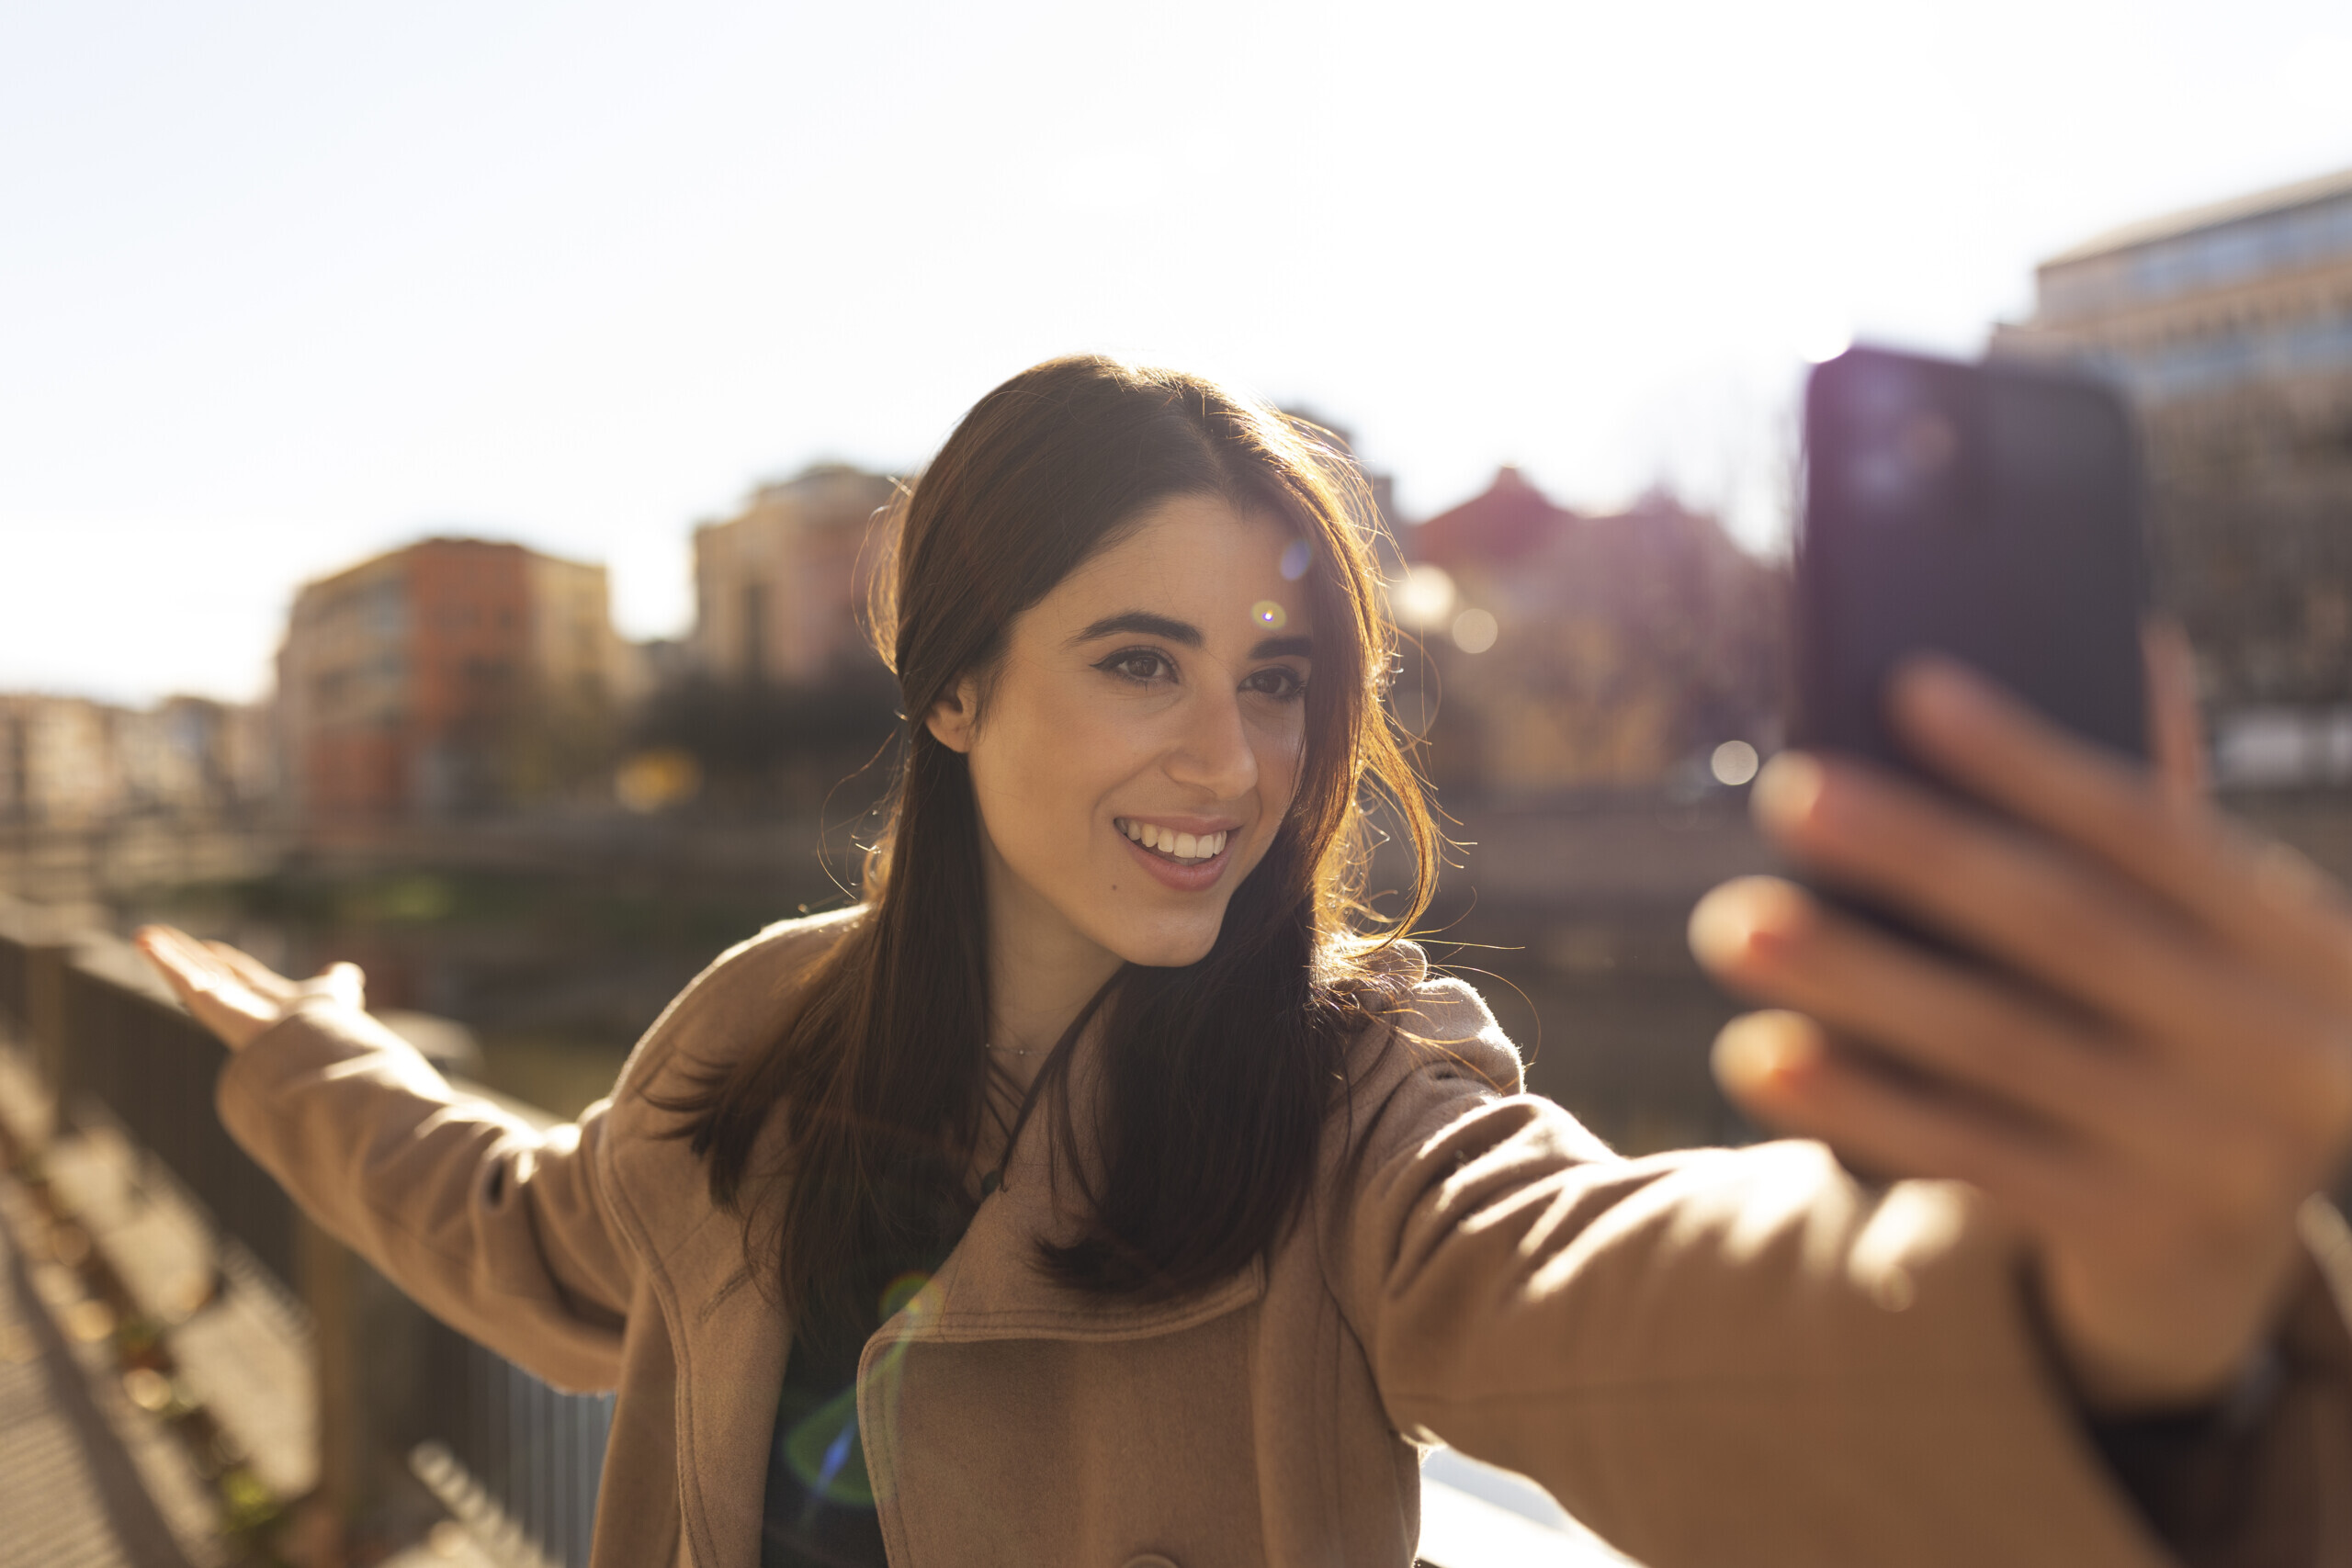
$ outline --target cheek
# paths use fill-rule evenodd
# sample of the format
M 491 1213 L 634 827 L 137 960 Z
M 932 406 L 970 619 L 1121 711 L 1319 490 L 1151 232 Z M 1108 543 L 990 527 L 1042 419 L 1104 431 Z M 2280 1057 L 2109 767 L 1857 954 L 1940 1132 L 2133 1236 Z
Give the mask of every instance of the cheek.
M 1005 853 L 1022 845 L 1025 861 L 1075 861 L 1084 853 L 1096 803 L 1136 766 L 1134 737 L 1100 705 L 1048 694 L 998 709 L 971 753 L 972 778 L 986 829 Z
M 1259 794 L 1267 816 L 1277 823 L 1286 814 L 1302 775 L 1306 742 L 1303 721 L 1295 721 L 1261 730 L 1255 741 L 1260 782 Z

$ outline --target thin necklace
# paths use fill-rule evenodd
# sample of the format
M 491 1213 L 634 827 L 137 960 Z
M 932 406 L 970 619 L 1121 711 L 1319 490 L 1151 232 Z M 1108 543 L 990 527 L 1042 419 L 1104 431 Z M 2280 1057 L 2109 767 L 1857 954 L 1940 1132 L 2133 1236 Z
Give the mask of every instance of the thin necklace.
M 1072 1046 L 1114 988 L 1124 971 L 1124 967 L 1102 984 L 1070 1022 L 1051 1049 L 1045 1053 L 1047 1060 L 1025 1089 L 996 1168 L 982 1178 L 981 1191 L 984 1199 L 1001 1190 L 1020 1136 L 1037 1103 L 1047 1077 L 1056 1067 L 1056 1057 Z M 983 1042 L 988 1050 L 1026 1055 L 1032 1047 L 1000 1046 Z

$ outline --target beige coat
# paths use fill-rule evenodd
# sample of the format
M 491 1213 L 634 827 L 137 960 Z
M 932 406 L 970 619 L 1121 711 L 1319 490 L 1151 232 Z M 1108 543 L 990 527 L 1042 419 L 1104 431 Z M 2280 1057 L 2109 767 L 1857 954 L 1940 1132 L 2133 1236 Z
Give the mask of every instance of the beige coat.
M 1456 981 L 1423 979 L 1413 1043 L 1369 1031 L 1349 1118 L 1335 1122 L 1309 1213 L 1257 1267 L 1195 1299 L 1161 1306 L 1109 1305 L 1057 1289 L 1030 1267 L 1035 1236 L 1062 1233 L 1039 1120 L 933 1283 L 867 1345 L 858 1405 L 891 1562 L 899 1566 L 1409 1564 L 1419 1530 L 1418 1444 L 1441 1441 L 1535 1477 L 1603 1535 L 1649 1564 L 2156 1564 L 2165 1560 L 2083 1439 L 2030 1326 L 2013 1243 L 1962 1189 L 1916 1182 L 1871 1194 L 1811 1144 L 1617 1159 L 1551 1101 L 1517 1092 L 1520 1062 L 1476 994 Z M 672 1005 L 632 1055 L 613 1094 L 571 1124 L 539 1134 L 451 1090 L 419 1056 L 364 1015 L 313 999 L 232 1059 L 218 1097 L 228 1127 L 314 1216 L 444 1319 L 561 1387 L 618 1390 L 597 1513 L 594 1564 L 755 1568 L 766 1458 L 790 1329 L 747 1274 L 738 1222 L 710 1203 L 701 1165 L 641 1091 L 681 1087 L 681 1064 L 758 1048 L 833 919 L 782 925 L 726 954 Z M 2352 1336 L 2314 1267 L 2290 1326 L 2290 1383 L 2262 1503 L 2276 1540 L 2304 1533 L 2316 1509 L 2328 1562 L 2352 1562 Z

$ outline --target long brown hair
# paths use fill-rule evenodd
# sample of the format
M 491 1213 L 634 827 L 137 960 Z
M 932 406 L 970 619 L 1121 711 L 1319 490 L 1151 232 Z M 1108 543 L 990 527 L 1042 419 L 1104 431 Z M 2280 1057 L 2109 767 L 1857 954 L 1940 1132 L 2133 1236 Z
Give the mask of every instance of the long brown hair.
M 769 1224 L 745 1233 L 771 1239 L 784 1307 L 796 1317 L 856 1315 L 844 1265 L 888 1273 L 933 1258 L 968 1217 L 966 1176 L 987 1112 L 989 990 L 981 831 L 964 756 L 932 737 L 923 717 L 968 674 L 985 694 L 1012 620 L 1157 502 L 1201 494 L 1284 521 L 1304 543 L 1316 646 L 1296 795 L 1264 857 L 1234 893 L 1211 953 L 1192 966 L 1123 969 L 1104 1004 L 1101 1102 L 1072 1108 L 1063 1075 L 1057 1098 L 1065 1137 L 1076 1113 L 1095 1119 L 1100 1171 L 1077 1170 L 1092 1228 L 1073 1245 L 1045 1247 L 1040 1264 L 1070 1286 L 1108 1294 L 1175 1295 L 1227 1276 L 1272 1244 L 1309 1189 L 1321 1127 L 1346 1087 L 1346 1043 L 1387 994 L 1375 954 L 1426 908 L 1439 841 L 1412 767 L 1380 702 L 1394 649 L 1371 547 L 1378 519 L 1353 461 L 1320 431 L 1196 377 L 1078 355 L 1025 370 L 978 402 L 894 511 L 891 551 L 876 579 L 876 638 L 899 683 L 906 728 L 887 827 L 865 862 L 862 913 L 801 983 L 795 1010 L 772 1046 L 727 1066 L 676 1104 L 718 1202 L 741 1210 L 755 1139 L 772 1113 L 784 1117 L 788 1179 L 760 1184 Z M 1368 807 L 1382 798 L 1417 867 L 1385 920 L 1367 913 Z

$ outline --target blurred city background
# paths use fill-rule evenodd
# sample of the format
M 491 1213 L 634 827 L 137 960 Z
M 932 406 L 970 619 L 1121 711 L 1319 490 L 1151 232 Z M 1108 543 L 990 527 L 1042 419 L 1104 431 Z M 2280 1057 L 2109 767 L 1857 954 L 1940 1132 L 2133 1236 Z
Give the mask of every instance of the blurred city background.
M 203 1138 L 155 1162 L 208 1090 L 139 1052 L 187 1049 L 112 937 L 160 917 L 301 972 L 345 957 L 368 969 L 372 1000 L 450 1070 L 537 1116 L 568 1117 L 603 1092 L 636 1034 L 712 954 L 772 920 L 846 902 L 889 762 L 897 698 L 859 624 L 879 513 L 967 404 L 1046 355 L 1094 348 L 1232 377 L 1349 444 L 1384 508 L 1392 612 L 1409 640 L 1395 698 L 1456 842 L 1424 932 L 1435 954 L 1480 984 L 1548 1093 L 1630 1152 L 1747 1136 L 1707 1077 L 1707 1045 L 1733 1010 L 1689 959 L 1681 925 L 1705 886 L 1770 862 L 1746 823 L 1746 784 L 1781 741 L 1797 389 L 1805 364 L 1863 338 L 2071 365 L 2120 386 L 2143 423 L 2157 592 L 2196 642 L 2217 778 L 2233 809 L 2352 875 L 2352 141 L 2341 113 L 2352 26 L 2324 6 L 2253 6 L 2223 28 L 2189 8 L 2082 5 L 1890 18 L 1869 7 L 1704 8 L 1694 25 L 1476 8 L 1451 21 L 1289 4 L 1163 24 L 1071 8 L 813 16 L 752 9 L 421 11 L 331 21 L 292 7 L 26 6 L 0 21 L 0 187 L 16 240 L 0 261 L 0 410 L 15 437 L 0 484 L 0 1150 L 30 1183 L 18 1240 L 112 1314 L 81 1353 L 116 1355 L 141 1410 L 231 1429 L 204 1469 L 231 1547 L 316 1562 L 296 1504 L 330 1496 L 352 1560 L 375 1560 L 423 1529 L 365 1456 L 398 1438 L 407 1472 L 500 1550 L 576 1561 L 582 1483 L 507 1470 L 537 1409 L 593 1478 L 594 1409 L 510 1391 L 457 1416 L 331 1368 L 387 1334 L 469 1389 L 511 1374 L 395 1320 Z M 220 1301 L 251 1299 L 254 1325 L 221 1364 L 248 1370 L 304 1342 L 295 1424 L 153 1348 Z M 182 1193 L 201 1243 L 94 1244 L 139 1219 L 141 1182 Z M 7 1365 L 38 1361 L 38 1335 L 0 1318 L 0 1428 Z M 202 1557 L 162 1511 L 132 1535 Z M 198 1283 L 139 1257 L 196 1250 Z

